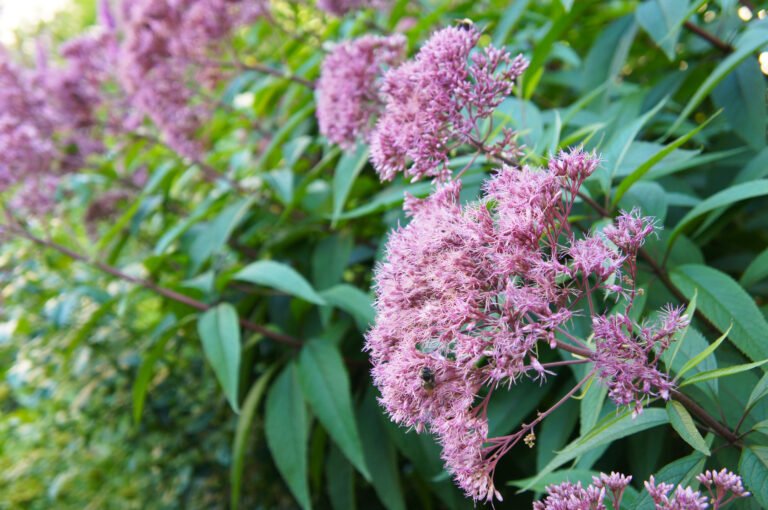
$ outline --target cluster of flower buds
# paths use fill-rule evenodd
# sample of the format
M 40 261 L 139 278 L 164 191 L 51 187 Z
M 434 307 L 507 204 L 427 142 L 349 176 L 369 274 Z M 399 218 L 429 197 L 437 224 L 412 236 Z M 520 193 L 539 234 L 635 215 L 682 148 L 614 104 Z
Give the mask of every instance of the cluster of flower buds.
M 366 347 L 372 357 L 374 382 L 381 392 L 381 403 L 396 423 L 421 430 L 427 427 L 440 438 L 447 468 L 471 497 L 485 500 L 497 495 L 491 478 L 499 458 L 526 435 L 519 433 L 499 438 L 487 438 L 486 406 L 495 389 L 517 383 L 524 376 L 543 379 L 552 372 L 539 359 L 542 348 L 558 348 L 582 355 L 578 362 L 594 363 L 594 373 L 610 388 L 609 396 L 620 406 L 631 406 L 638 414 L 649 397 L 669 398 L 671 383 L 656 365 L 675 334 L 689 321 L 679 309 L 668 308 L 656 324 L 638 324 L 629 318 L 636 294 L 634 256 L 651 229 L 636 230 L 638 212 L 623 213 L 605 232 L 576 237 L 567 219 L 577 195 L 569 191 L 577 187 L 595 170 L 598 160 L 579 150 L 557 155 L 546 169 L 502 167 L 486 184 L 480 201 L 463 205 L 459 201 L 460 181 L 441 184 L 433 195 L 423 200 L 409 198 L 405 206 L 411 222 L 390 235 L 385 258 L 375 272 L 377 322 L 368 333 Z M 573 317 L 586 311 L 594 324 L 595 347 L 590 348 L 568 331 Z M 627 304 L 622 314 L 599 313 L 598 298 L 608 294 L 625 297 Z M 613 240 L 631 239 L 620 246 Z
M 434 177 L 437 190 L 427 199 L 406 198 L 405 210 L 411 221 L 391 234 L 383 262 L 375 269 L 376 323 L 367 335 L 366 350 L 371 354 L 373 380 L 381 393 L 380 401 L 395 422 L 418 431 L 428 429 L 439 438 L 446 467 L 469 496 L 479 501 L 501 497 L 492 479 L 498 461 L 519 441 L 529 441 L 535 425 L 554 409 L 541 413 L 535 421 L 513 435 L 489 438 L 486 410 L 491 396 L 500 386 L 510 386 L 527 377 L 543 381 L 559 363 L 541 363 L 542 349 L 557 349 L 580 356 L 564 363 L 593 363 L 588 377 L 595 376 L 609 388 L 610 399 L 639 413 L 650 398 L 669 399 L 673 383 L 658 367 L 660 356 L 689 321 L 679 308 L 666 308 L 655 323 L 636 324 L 631 313 L 636 297 L 637 255 L 646 238 L 654 232 L 654 222 L 635 211 L 623 213 L 601 231 L 575 233 L 569 220 L 583 183 L 597 168 L 600 159 L 579 149 L 554 155 L 544 169 L 505 164 L 485 183 L 483 196 L 475 203 L 460 203 L 461 179 L 453 179 L 447 164 L 451 149 L 464 144 L 494 159 L 511 149 L 513 137 L 507 132 L 493 146 L 483 123 L 509 94 L 528 63 L 492 46 L 476 49 L 481 34 L 469 23 L 436 31 L 412 60 L 395 65 L 402 55 L 401 38 L 364 38 L 340 45 L 324 64 L 318 94 L 320 127 L 332 141 L 348 147 L 360 136 L 370 141 L 372 163 L 382 180 L 391 180 L 398 171 L 413 178 Z M 574 317 L 589 314 L 594 333 L 591 346 L 571 331 Z M 620 311 L 606 313 L 608 297 L 624 301 Z M 346 91 L 353 83 L 357 93 Z
M 740 476 L 723 469 L 718 472 L 709 470 L 695 477 L 709 492 L 709 497 L 703 495 L 690 487 L 675 486 L 665 483 L 657 483 L 652 475 L 644 484 L 655 505 L 655 510 L 703 510 L 708 508 L 719 510 L 738 498 L 748 497 L 750 493 L 744 490 Z M 541 501 L 534 502 L 533 510 L 596 510 L 619 509 L 623 495 L 632 478 L 618 473 L 611 473 L 611 475 L 602 474 L 598 477 L 593 477 L 593 483 L 584 488 L 581 483 L 566 482 L 548 487 L 546 497 Z M 607 506 L 605 502 L 611 502 L 611 507 Z
M 402 59 L 399 35 L 384 39 L 367 37 L 341 45 L 324 63 L 318 93 L 318 119 L 321 127 L 333 126 L 332 131 L 326 128 L 322 130 L 332 142 L 348 147 L 351 141 L 359 137 L 369 139 L 371 148 L 371 162 L 382 180 L 392 180 L 399 171 L 414 179 L 433 177 L 444 180 L 449 174 L 447 166 L 449 155 L 455 144 L 482 144 L 490 134 L 483 131 L 484 122 L 512 91 L 516 79 L 527 68 L 527 61 L 521 56 L 512 58 L 507 51 L 490 45 L 481 50 L 476 48 L 481 33 L 470 24 L 437 30 L 413 58 L 395 66 Z M 371 119 L 378 117 L 373 131 L 369 132 Z M 391 67 L 385 74 L 382 70 L 384 65 Z M 353 86 L 360 92 L 350 94 Z M 322 105 L 333 105 L 336 109 L 327 108 Z M 370 49 L 375 42 L 375 52 Z

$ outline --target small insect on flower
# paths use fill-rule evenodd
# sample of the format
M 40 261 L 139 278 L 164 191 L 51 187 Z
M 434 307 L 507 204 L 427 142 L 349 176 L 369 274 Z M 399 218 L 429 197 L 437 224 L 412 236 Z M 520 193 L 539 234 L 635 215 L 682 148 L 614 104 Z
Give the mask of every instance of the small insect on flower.
M 468 31 L 472 29 L 474 27 L 474 23 L 471 19 L 467 18 L 463 18 L 465 19 L 457 20 L 456 23 L 457 27 L 462 30 Z
M 435 376 L 433 371 L 427 366 L 422 366 L 419 372 L 419 376 L 421 380 L 421 384 L 424 389 L 429 393 L 433 391 L 435 387 Z

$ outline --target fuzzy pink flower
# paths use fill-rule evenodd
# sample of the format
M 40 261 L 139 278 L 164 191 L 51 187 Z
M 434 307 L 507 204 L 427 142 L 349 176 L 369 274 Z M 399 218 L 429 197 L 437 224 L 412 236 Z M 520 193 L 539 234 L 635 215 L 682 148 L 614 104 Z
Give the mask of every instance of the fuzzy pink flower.
M 573 483 L 565 482 L 558 485 L 550 485 L 547 489 L 547 496 L 541 501 L 534 502 L 533 507 L 534 510 L 606 510 L 606 506 L 604 503 L 605 493 L 605 489 L 591 485 L 586 488 L 582 487 L 581 482 Z
M 667 348 L 677 332 L 686 327 L 689 321 L 682 308 L 669 308 L 662 315 L 659 324 L 652 326 L 637 326 L 628 316 L 618 313 L 610 316 L 602 315 L 593 318 L 593 325 L 596 342 L 594 361 L 600 377 L 609 389 L 609 397 L 619 405 L 632 406 L 634 415 L 642 413 L 644 401 L 651 396 L 659 396 L 665 400 L 669 399 L 672 384 L 667 375 L 657 368 L 660 357 Z
M 481 52 L 470 55 L 480 36 L 479 32 L 473 28 L 448 27 L 433 34 L 414 59 L 386 73 L 382 90 L 386 102 L 384 111 L 371 137 L 371 157 L 374 167 L 382 180 L 391 180 L 400 171 L 413 178 L 434 177 L 445 180 L 448 176 L 446 166 L 451 145 L 456 142 L 467 143 L 479 120 L 487 118 L 506 96 L 510 94 L 515 80 L 528 64 L 521 56 L 512 60 L 507 52 L 490 46 Z
M 705 486 L 709 494 L 712 504 L 715 509 L 721 508 L 737 498 L 748 497 L 750 493 L 744 489 L 741 477 L 725 469 L 719 471 L 709 470 L 695 477 L 701 484 Z
M 713 510 L 721 509 L 728 503 L 739 497 L 746 497 L 750 494 L 742 489 L 740 477 L 724 469 L 719 472 L 709 471 L 697 476 L 698 480 L 710 489 L 714 485 L 719 492 L 710 499 L 689 487 L 675 486 L 665 483 L 657 483 L 652 475 L 644 484 L 646 490 L 653 500 L 656 510 L 703 510 L 712 505 Z M 602 502 L 605 489 L 614 492 L 612 508 L 616 510 L 620 509 L 621 495 L 628 485 L 632 478 L 616 473 L 609 475 L 601 473 L 599 477 L 593 477 L 593 483 L 584 489 L 580 483 L 574 484 L 567 482 L 547 487 L 547 497 L 533 505 L 533 510 L 588 510 L 607 509 Z M 731 498 L 723 501 L 724 496 L 729 492 L 733 492 Z
M 673 489 L 673 485 L 664 483 L 656 484 L 653 475 L 649 480 L 645 482 L 645 488 L 654 501 L 656 510 L 703 510 L 708 508 L 708 502 L 706 497 L 688 487 L 676 486 L 670 498 L 670 493 Z
M 385 7 L 390 3 L 389 0 L 318 0 L 317 3 L 318 8 L 336 16 L 342 16 L 353 10 L 362 9 L 370 7 L 381 8 Z
M 636 252 L 653 222 L 634 213 L 619 217 L 615 226 L 606 228 L 618 245 L 595 233 L 577 240 L 568 220 L 579 187 L 596 167 L 594 158 L 578 150 L 557 155 L 546 169 L 503 167 L 485 184 L 481 200 L 463 205 L 459 201 L 460 181 L 441 182 L 434 194 L 423 200 L 407 197 L 405 207 L 411 223 L 394 231 L 387 242 L 385 260 L 375 269 L 376 323 L 366 336 L 366 350 L 370 352 L 374 382 L 381 392 L 380 402 L 395 422 L 420 431 L 428 427 L 440 440 L 446 467 L 461 488 L 477 501 L 498 497 L 492 478 L 498 460 L 532 428 L 502 438 L 488 438 L 485 408 L 496 387 L 512 384 L 525 377 L 542 380 L 553 373 L 538 360 L 541 348 L 567 347 L 558 337 L 564 335 L 576 341 L 575 351 L 595 364 L 594 372 L 608 386 L 611 398 L 620 405 L 633 405 L 637 413 L 650 395 L 668 398 L 672 383 L 657 367 L 660 355 L 688 321 L 680 309 L 666 309 L 657 324 L 635 324 L 628 318 L 636 292 L 634 287 Z M 566 329 L 582 297 L 589 303 L 596 343 L 592 352 Z M 600 508 L 606 490 L 618 501 L 629 480 L 616 474 L 601 479 L 583 508 Z M 623 313 L 606 315 L 596 312 L 597 290 L 625 293 L 629 301 Z
M 317 115 L 320 132 L 330 140 L 345 149 L 351 149 L 359 137 L 367 137 L 372 127 L 372 122 L 381 109 L 382 103 L 378 92 L 379 82 L 385 68 L 399 64 L 405 56 L 406 40 L 402 35 L 396 34 L 388 37 L 366 36 L 337 45 L 323 62 L 320 77 L 317 83 Z
M 194 158 L 200 156 L 203 146 L 197 139 L 197 133 L 204 119 L 210 116 L 211 105 L 195 101 L 201 90 L 218 82 L 222 76 L 219 68 L 208 60 L 210 53 L 218 48 L 221 42 L 240 26 L 253 20 L 265 10 L 263 1 L 236 0 L 124 0 L 122 7 L 124 35 L 120 45 L 118 78 L 136 112 L 126 122 L 126 128 L 132 129 L 145 117 L 151 119 L 163 135 L 168 145 L 181 154 Z

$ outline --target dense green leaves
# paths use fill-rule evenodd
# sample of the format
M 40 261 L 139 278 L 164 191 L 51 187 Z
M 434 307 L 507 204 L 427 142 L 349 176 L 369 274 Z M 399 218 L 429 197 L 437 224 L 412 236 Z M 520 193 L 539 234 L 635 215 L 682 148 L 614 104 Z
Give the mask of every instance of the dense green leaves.
M 739 464 L 739 471 L 743 479 L 745 487 L 751 492 L 753 496 L 760 505 L 764 507 L 768 507 L 768 447 L 764 446 L 751 446 L 743 450 Z
M 675 122 L 669 129 L 670 132 L 675 130 L 719 83 L 742 62 L 760 48 L 768 43 L 768 27 L 758 22 L 753 22 L 750 27 L 735 41 L 735 51 L 726 57 L 703 82 L 692 96 Z
M 398 470 L 397 457 L 394 445 L 386 439 L 387 432 L 382 420 L 388 419 L 383 415 L 375 400 L 373 392 L 369 392 L 359 409 L 358 415 L 363 449 L 374 488 L 379 498 L 388 510 L 405 510 L 406 506 Z
M 724 334 L 711 344 L 697 353 L 685 362 L 677 371 L 677 378 L 681 378 L 689 371 L 694 368 L 699 366 L 703 361 L 713 354 L 723 341 L 726 339 L 732 328 L 732 325 Z M 682 342 L 683 338 L 679 341 Z
M 641 179 L 658 163 L 689 140 L 707 126 L 712 119 L 711 117 L 704 123 L 696 127 L 684 135 L 678 138 L 671 143 L 659 150 L 643 163 L 631 172 L 621 183 L 616 190 L 614 195 L 613 202 L 614 205 L 618 204 L 621 199 L 634 183 Z
M 260 376 L 250 389 L 244 401 L 238 420 L 232 449 L 233 453 L 233 459 L 230 474 L 231 491 L 230 500 L 230 505 L 233 510 L 238 510 L 242 484 L 243 468 L 247 451 L 247 443 L 252 431 L 252 427 L 257 409 L 267 389 L 277 365 L 273 365 L 270 369 Z
M 356 287 L 345 284 L 340 284 L 320 293 L 326 302 L 348 313 L 354 317 L 361 331 L 366 331 L 373 322 L 375 315 L 370 296 Z
M 723 109 L 728 122 L 735 132 L 755 150 L 760 150 L 766 146 L 766 102 L 755 99 L 765 94 L 765 88 L 764 79 L 757 61 L 753 59 L 747 59 L 738 66 L 734 71 L 727 75 L 719 85 L 713 90 L 712 95 L 714 102 Z
M 311 508 L 308 480 L 308 419 L 304 399 L 298 381 L 295 364 L 290 363 L 278 376 L 267 395 L 265 415 L 265 431 L 267 443 L 277 468 L 294 496 L 304 510 Z
M 234 307 L 226 303 L 222 303 L 201 315 L 198 321 L 198 332 L 200 336 L 205 354 L 230 404 L 235 411 L 239 409 L 238 394 L 238 386 L 241 355 L 241 346 L 240 331 L 237 312 Z
M 713 370 L 701 372 L 685 380 L 680 386 L 681 387 L 697 383 L 729 376 L 750 370 L 762 366 L 766 363 L 768 363 L 768 358 L 766 360 L 739 365 L 735 365 Z
M 672 400 L 667 403 L 666 408 L 670 424 L 680 436 L 693 448 L 708 456 L 712 453 L 694 423 L 693 419 L 690 414 L 683 405 L 676 401 Z
M 751 286 L 768 277 L 768 248 L 759 254 L 747 267 L 741 277 L 739 282 L 743 287 L 748 288 Z
M 746 451 L 704 430 L 701 416 L 675 402 L 653 401 L 636 420 L 616 408 L 599 378 L 535 428 L 536 447 L 518 446 L 496 465 L 495 480 L 507 508 L 530 508 L 533 492 L 564 480 L 588 482 L 600 470 L 630 470 L 637 487 L 652 472 L 658 481 L 688 484 L 704 466 L 740 470 L 753 493 L 765 493 L 768 379 L 757 368 L 767 356 L 768 243 L 765 79 L 758 56 L 768 47 L 767 23 L 754 12 L 746 23 L 736 1 L 679 0 L 424 2 L 393 0 L 387 11 L 354 10 L 340 17 L 318 12 L 315 2 L 272 2 L 271 16 L 242 26 L 219 50 L 206 47 L 206 58 L 222 63 L 221 86 L 206 91 L 210 76 L 191 65 L 174 98 L 184 102 L 187 84 L 205 116 L 195 139 L 203 150 L 194 157 L 174 153 L 162 127 L 146 117 L 136 133 L 114 132 L 103 138 L 106 153 L 90 155 L 85 167 L 57 175 L 56 209 L 38 218 L 16 206 L 13 185 L 0 192 L 11 213 L 42 240 L 61 244 L 83 260 L 4 234 L 0 248 L 0 445 L 0 493 L 11 508 L 155 507 L 232 508 L 471 508 L 446 470 L 434 435 L 397 428 L 377 403 L 364 348 L 364 333 L 374 322 L 372 269 L 383 260 L 388 234 L 414 220 L 401 210 L 406 194 L 424 198 L 435 189 L 431 180 L 380 182 L 369 164 L 365 137 L 349 152 L 332 145 L 320 134 L 315 116 L 321 62 L 335 44 L 370 34 L 403 33 L 412 57 L 435 30 L 469 17 L 483 33 L 479 47 L 492 43 L 532 58 L 532 64 L 494 114 L 488 145 L 498 142 L 502 128 L 515 128 L 520 149 L 507 155 L 516 165 L 543 166 L 550 154 L 577 145 L 600 156 L 603 163 L 582 191 L 611 214 L 637 207 L 664 228 L 648 239 L 635 281 L 644 292 L 630 315 L 638 324 L 654 324 L 662 307 L 689 298 L 692 323 L 662 356 L 663 367 L 690 398 L 726 426 L 739 429 Z M 545 383 L 523 377 L 495 389 L 487 410 L 490 436 L 509 435 L 557 402 L 592 365 L 553 366 Z M 451 144 L 448 166 L 457 171 L 465 165 L 461 201 L 473 200 L 499 164 L 492 155 L 475 155 L 468 144 Z M 567 325 L 588 348 L 596 346 L 587 306 L 623 313 L 623 305 L 600 292 Z M 609 222 L 578 198 L 569 219 L 576 238 Z M 542 343 L 535 354 L 543 364 L 576 358 Z M 629 490 L 622 508 L 653 510 L 652 500 Z M 32 38 L 20 37 L 18 63 L 31 62 Z M 111 108 L 95 118 L 118 118 L 122 108 Z M 758 495 L 743 507 L 767 506 Z M 460 331 L 489 328 L 466 321 Z M 506 482 L 530 490 L 516 495 Z M 62 42 L 54 30 L 51 48 Z M 56 55 L 50 68 L 66 63 Z
M 762 360 L 768 358 L 768 344 L 765 340 L 768 336 L 768 323 L 749 295 L 732 278 L 721 272 L 709 267 L 697 265 L 686 265 L 676 268 L 671 275 L 671 279 L 686 296 L 690 297 L 697 293 L 698 308 L 715 326 L 724 331 L 732 327 L 729 338 L 743 353 L 753 360 Z
M 327 342 L 315 339 L 302 348 L 299 359 L 298 370 L 302 390 L 313 411 L 344 454 L 355 467 L 367 480 L 370 476 L 363 455 L 360 437 L 352 409 L 349 381 L 342 357 L 334 346 Z
M 636 13 L 637 21 L 663 51 L 670 60 L 674 60 L 676 47 L 684 20 L 689 15 L 689 2 L 681 0 L 647 0 L 638 6 Z
M 333 222 L 335 223 L 339 218 L 342 212 L 347 198 L 355 180 L 367 162 L 368 158 L 368 147 L 364 144 L 359 144 L 354 151 L 344 153 L 339 161 L 334 174 L 333 187 Z
M 741 201 L 757 197 L 768 195 L 768 179 L 749 182 L 736 185 L 715 194 L 697 205 L 677 224 L 670 237 L 668 243 L 671 244 L 676 238 L 681 233 L 693 222 L 707 213 L 720 208 L 727 207 Z
M 668 422 L 667 413 L 661 409 L 654 408 L 645 410 L 642 414 L 635 418 L 629 410 L 617 415 L 610 415 L 596 425 L 592 430 L 576 439 L 562 450 L 534 477 L 529 480 L 523 488 L 525 490 L 532 488 L 540 479 L 566 463 L 594 449 L 632 434 L 658 426 Z

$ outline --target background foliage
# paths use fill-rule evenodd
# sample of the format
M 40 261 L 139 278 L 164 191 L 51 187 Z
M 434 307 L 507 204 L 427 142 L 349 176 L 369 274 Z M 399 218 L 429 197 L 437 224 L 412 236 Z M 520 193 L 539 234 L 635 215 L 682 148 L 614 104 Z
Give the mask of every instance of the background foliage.
M 236 508 L 375 508 L 470 508 L 442 469 L 438 448 L 429 437 L 394 428 L 375 403 L 361 337 L 373 319 L 369 290 L 373 268 L 388 231 L 402 221 L 402 194 L 427 195 L 430 183 L 380 183 L 368 164 L 364 146 L 345 155 L 317 135 L 313 91 L 302 84 L 246 70 L 218 90 L 220 106 L 199 135 L 211 145 L 204 162 L 190 162 L 144 137 L 117 140 L 97 165 L 69 178 L 59 192 L 54 216 L 29 220 L 31 232 L 50 246 L 7 236 L 0 249 L 1 306 L 0 313 L 0 508 Z M 758 4 L 745 22 L 747 2 L 685 0 L 420 1 L 397 0 L 388 12 L 363 11 L 334 19 L 301 2 L 271 2 L 280 26 L 262 21 L 240 32 L 232 43 L 249 62 L 267 64 L 315 80 L 327 43 L 366 33 L 405 30 L 412 54 L 434 29 L 468 17 L 484 30 L 483 44 L 492 41 L 532 60 L 515 96 L 502 103 L 498 123 L 518 130 L 528 164 L 539 164 L 558 148 L 581 144 L 602 154 L 602 167 L 588 183 L 589 193 L 612 212 L 637 206 L 665 226 L 639 270 L 648 310 L 694 298 L 698 314 L 670 368 L 675 372 L 726 331 L 727 338 L 715 353 L 708 353 L 685 377 L 768 358 L 768 257 L 766 85 L 758 57 L 768 44 L 768 27 Z M 618 413 L 597 384 L 562 408 L 538 430 L 536 448 L 519 447 L 501 463 L 496 476 L 508 509 L 526 506 L 534 492 L 563 475 L 586 478 L 595 470 L 624 470 L 639 482 L 654 473 L 662 480 L 687 481 L 705 466 L 739 470 L 755 497 L 738 503 L 740 508 L 766 508 L 768 495 L 768 379 L 756 370 L 690 384 L 683 390 L 730 429 L 749 433 L 734 447 L 672 405 L 651 408 L 634 421 Z M 489 411 L 495 432 L 510 431 L 559 398 L 582 373 L 564 370 L 546 386 L 530 383 L 503 394 Z M 147 172 L 147 181 L 113 211 L 93 211 L 99 195 L 126 186 L 124 176 Z M 480 159 L 465 176 L 464 199 L 474 198 L 493 165 Z M 72 19 L 93 19 L 93 6 L 85 1 Z M 650 501 L 627 498 L 626 508 L 649 508 Z M 51 242 L 75 251 L 80 261 L 50 247 Z M 192 305 L 169 298 L 169 291 L 193 299 Z M 286 335 L 269 335 L 238 320 Z M 215 168 L 220 178 L 206 178 L 205 168 Z M 582 221 L 597 224 L 604 220 L 593 214 Z M 123 274 L 105 273 L 102 263 Z

